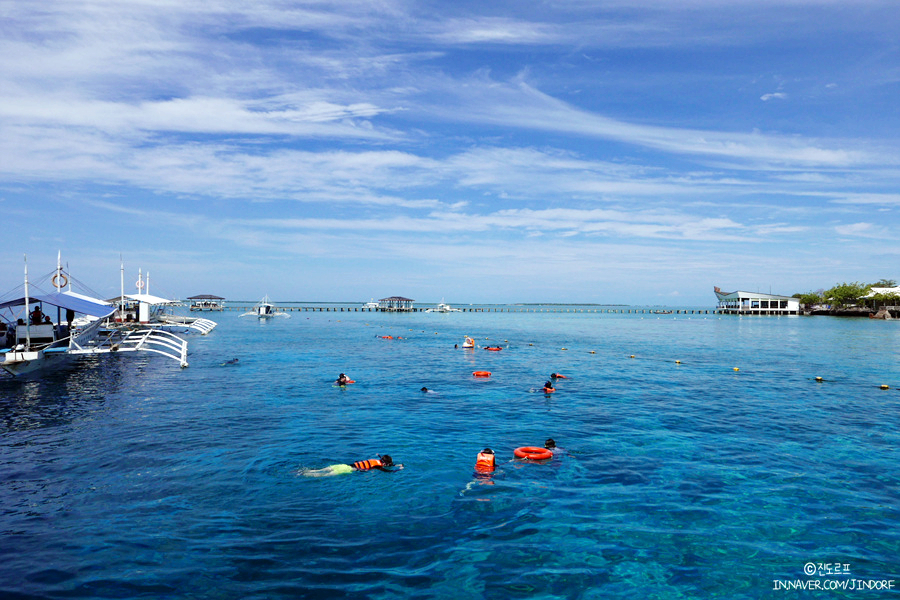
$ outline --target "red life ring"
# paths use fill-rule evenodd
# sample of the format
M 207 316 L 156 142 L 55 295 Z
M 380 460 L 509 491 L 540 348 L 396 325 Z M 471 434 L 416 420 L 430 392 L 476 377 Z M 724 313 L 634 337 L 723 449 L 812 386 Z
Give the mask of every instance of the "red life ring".
M 489 377 L 491 376 L 491 372 L 487 371 L 474 371 L 473 374 L 474 377 Z
M 550 450 L 542 447 L 519 447 L 514 450 L 514 455 L 516 458 L 520 458 L 532 460 L 546 460 L 552 458 L 553 454 Z
M 490 351 L 500 351 L 504 348 L 500 347 L 486 347 L 483 349 Z

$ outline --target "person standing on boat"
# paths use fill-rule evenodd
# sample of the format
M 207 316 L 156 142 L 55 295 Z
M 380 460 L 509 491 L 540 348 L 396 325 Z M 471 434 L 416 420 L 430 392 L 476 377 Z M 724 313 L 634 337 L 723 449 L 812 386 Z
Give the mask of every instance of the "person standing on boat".
M 43 324 L 44 316 L 39 305 L 35 307 L 30 316 L 32 325 L 39 325 Z

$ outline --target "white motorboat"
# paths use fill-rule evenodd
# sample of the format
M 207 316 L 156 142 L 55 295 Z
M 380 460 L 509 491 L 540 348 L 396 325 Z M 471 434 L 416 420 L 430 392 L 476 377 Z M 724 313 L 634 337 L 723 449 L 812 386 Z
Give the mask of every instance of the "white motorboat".
M 290 314 L 272 304 L 267 294 L 263 299 L 254 306 L 253 310 L 242 314 L 241 317 L 250 316 L 255 316 L 260 319 L 267 319 L 277 317 L 283 317 L 290 318 Z
M 427 309 L 425 312 L 432 313 L 440 313 L 461 312 L 460 309 L 453 308 L 448 304 L 447 304 L 442 301 L 434 308 Z

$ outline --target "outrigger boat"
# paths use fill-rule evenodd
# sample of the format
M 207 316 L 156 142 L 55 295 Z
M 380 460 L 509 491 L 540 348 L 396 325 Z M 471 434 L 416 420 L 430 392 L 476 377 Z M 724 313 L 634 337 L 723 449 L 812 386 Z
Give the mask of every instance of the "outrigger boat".
M 181 302 L 149 294 L 150 276 L 148 271 L 145 282 L 141 269 L 136 284 L 137 294 L 124 294 L 124 266 L 122 266 L 122 289 L 121 297 L 108 300 L 108 302 L 118 305 L 118 311 L 110 324 L 111 328 L 152 328 L 164 330 L 181 330 L 192 329 L 206 335 L 217 326 L 216 322 L 205 318 L 176 315 L 171 312 L 174 307 L 182 306 Z
M 276 317 L 285 317 L 290 318 L 290 314 L 272 304 L 267 294 L 262 300 L 255 305 L 253 310 L 240 315 L 240 317 L 251 316 L 255 316 L 261 319 L 266 319 Z
M 178 361 L 183 368 L 187 366 L 187 342 L 169 332 L 151 329 L 124 331 L 113 330 L 101 335 L 103 321 L 115 313 L 115 307 L 98 299 L 61 289 L 68 284 L 68 275 L 58 266 L 52 281 L 57 289 L 54 293 L 33 293 L 29 285 L 26 262 L 24 295 L 0 302 L 0 368 L 16 377 L 66 363 L 72 356 L 116 352 L 151 351 L 161 354 Z M 44 312 L 47 307 L 56 307 L 56 318 Z

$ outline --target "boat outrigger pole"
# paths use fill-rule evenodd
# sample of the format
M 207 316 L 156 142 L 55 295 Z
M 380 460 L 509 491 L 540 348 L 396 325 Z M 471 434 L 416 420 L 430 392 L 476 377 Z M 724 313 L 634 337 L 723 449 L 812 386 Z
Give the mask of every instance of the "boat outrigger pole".
M 29 291 L 27 265 L 27 255 L 23 255 L 25 263 L 24 272 L 24 285 L 25 307 L 25 316 L 24 321 L 26 325 L 26 349 L 30 351 L 30 308 Z

